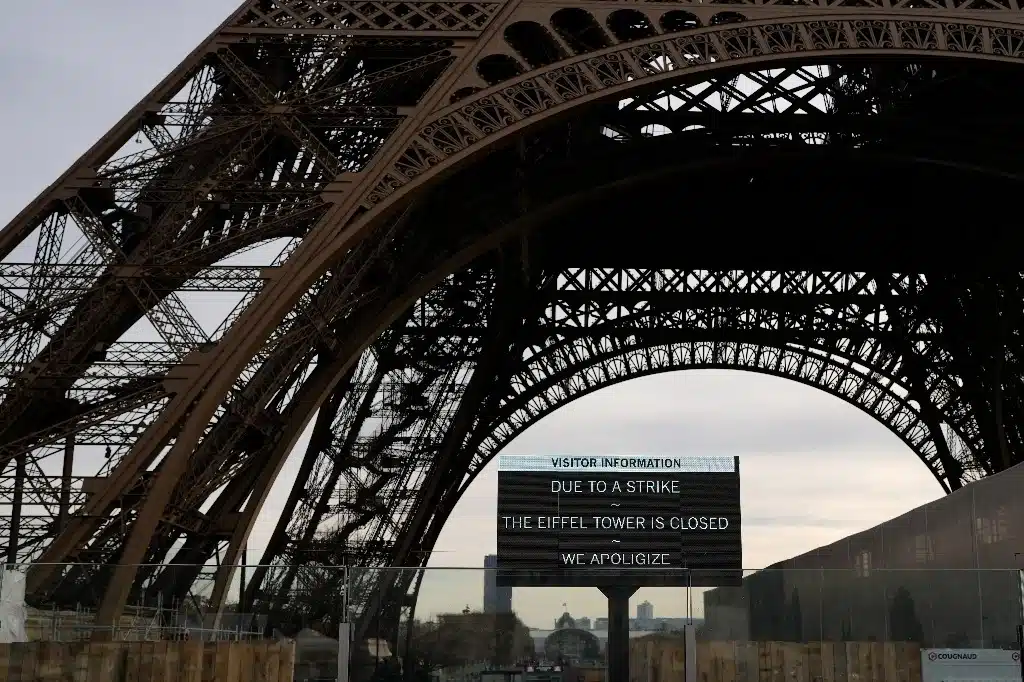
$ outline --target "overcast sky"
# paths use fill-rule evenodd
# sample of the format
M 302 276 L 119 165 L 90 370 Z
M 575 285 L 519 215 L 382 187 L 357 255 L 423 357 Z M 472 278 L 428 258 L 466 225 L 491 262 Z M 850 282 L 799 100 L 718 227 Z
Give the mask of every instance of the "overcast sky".
M 745 566 L 758 568 L 862 530 L 940 496 L 940 488 L 914 454 L 881 425 L 849 405 L 816 390 L 779 379 L 736 372 L 684 372 L 637 380 L 604 390 L 576 402 L 531 428 L 507 449 L 513 453 L 717 454 L 742 456 Z M 0 223 L 6 223 L 130 108 L 237 5 L 233 0 L 164 0 L 158 3 L 135 0 L 35 0 L 6 5 L 0 28 L 0 174 Z M 478 567 L 495 546 L 496 473 L 493 465 L 474 483 L 441 536 L 431 566 Z M 533 589 L 516 589 L 513 605 L 530 625 L 547 628 L 566 603 L 574 615 L 602 616 L 604 604 L 597 590 Z M 424 615 L 482 605 L 482 572 L 436 570 L 425 582 L 418 614 Z M 253 539 L 253 557 L 269 532 L 298 462 L 292 457 L 264 510 Z M 661 616 L 686 615 L 685 590 L 659 589 L 639 592 L 634 602 L 649 598 Z M 201 302 L 193 314 L 204 319 L 218 316 Z

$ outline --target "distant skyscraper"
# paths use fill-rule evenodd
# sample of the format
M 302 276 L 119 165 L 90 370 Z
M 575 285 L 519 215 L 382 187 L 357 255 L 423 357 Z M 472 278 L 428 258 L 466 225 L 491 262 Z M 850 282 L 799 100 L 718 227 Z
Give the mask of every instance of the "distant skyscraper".
M 501 587 L 497 585 L 497 555 L 487 555 L 484 560 L 484 584 L 484 613 L 508 613 L 512 611 L 512 587 Z
M 637 606 L 637 621 L 652 621 L 654 618 L 654 607 L 649 601 L 645 601 Z

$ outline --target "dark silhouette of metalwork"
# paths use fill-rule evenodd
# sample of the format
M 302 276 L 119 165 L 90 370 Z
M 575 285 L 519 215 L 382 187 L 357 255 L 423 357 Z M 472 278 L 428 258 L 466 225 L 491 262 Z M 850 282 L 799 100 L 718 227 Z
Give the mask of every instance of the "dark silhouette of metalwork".
M 210 617 L 219 615 L 257 512 L 298 436 L 312 422 L 310 446 L 259 569 L 248 573 L 242 609 L 275 612 L 313 571 L 333 563 L 356 567 L 348 600 L 361 634 L 393 627 L 419 585 L 416 571 L 368 569 L 422 566 L 456 501 L 487 461 L 525 427 L 577 397 L 629 378 L 681 368 L 732 368 L 790 378 L 837 396 L 878 419 L 909 446 L 948 491 L 1021 461 L 1021 277 L 1012 238 L 1019 209 L 1024 18 L 1015 0 L 736 2 L 252 0 L 238 10 L 74 165 L 0 232 L 4 383 L 0 414 L 0 494 L 8 561 L 34 560 L 27 591 L 36 602 L 95 602 L 100 625 L 113 623 L 125 604 L 182 599 L 216 557 Z M 243 300 L 219 330 L 206 332 L 181 298 L 195 291 L 239 291 Z M 276 239 L 288 245 L 267 268 L 230 265 L 228 257 Z M 145 317 L 160 338 L 126 341 L 124 332 Z M 84 452 L 104 463 L 86 477 L 73 464 Z

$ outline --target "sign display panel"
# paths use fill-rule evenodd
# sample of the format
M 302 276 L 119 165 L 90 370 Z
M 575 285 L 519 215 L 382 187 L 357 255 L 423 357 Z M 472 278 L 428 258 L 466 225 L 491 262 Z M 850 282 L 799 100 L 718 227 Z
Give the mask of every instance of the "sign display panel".
M 960 680 L 975 682 L 1007 682 L 1021 680 L 1020 652 L 1012 650 L 976 649 L 921 649 L 922 682 L 953 682 Z
M 691 585 L 696 587 L 738 585 L 742 576 L 740 481 L 738 457 L 571 456 L 499 455 L 498 514 L 498 584 L 517 586 Z

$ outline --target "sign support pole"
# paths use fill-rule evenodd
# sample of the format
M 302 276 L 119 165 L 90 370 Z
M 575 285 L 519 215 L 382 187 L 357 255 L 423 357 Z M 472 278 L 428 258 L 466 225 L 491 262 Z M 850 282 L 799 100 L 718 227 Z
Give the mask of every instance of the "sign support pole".
M 347 622 L 339 623 L 338 652 L 338 659 L 337 682 L 348 682 L 349 678 L 351 631 L 351 624 Z
M 640 588 L 633 586 L 609 586 L 600 588 L 607 598 L 608 602 L 608 621 L 607 660 L 608 682 L 629 682 L 629 598 Z
M 697 669 L 696 662 L 697 658 L 696 651 L 696 627 L 691 623 L 684 625 L 684 660 L 685 682 L 697 682 Z

